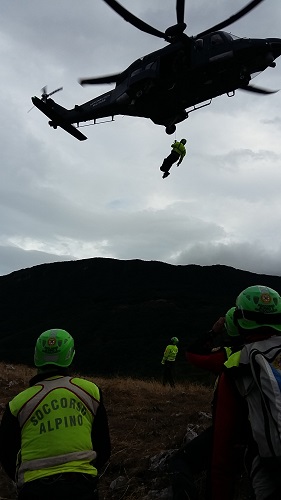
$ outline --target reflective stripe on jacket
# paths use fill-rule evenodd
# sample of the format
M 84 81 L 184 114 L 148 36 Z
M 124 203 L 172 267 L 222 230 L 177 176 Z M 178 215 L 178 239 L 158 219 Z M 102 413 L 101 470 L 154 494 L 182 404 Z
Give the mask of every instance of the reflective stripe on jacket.
M 79 472 L 93 475 L 97 475 L 97 470 L 91 463 L 96 457 L 96 452 L 92 449 L 91 433 L 95 415 L 99 406 L 100 394 L 98 387 L 92 382 L 78 378 L 57 376 L 42 381 L 20 393 L 9 404 L 11 413 L 17 418 L 21 429 L 21 448 L 18 459 L 17 482 L 19 487 L 25 482 L 54 474 L 66 472 Z
M 186 154 L 186 150 L 184 144 L 180 143 L 182 142 L 177 142 L 175 141 L 171 146 L 173 150 L 181 156 L 182 159 Z
M 164 353 L 162 361 L 162 363 L 166 361 L 175 361 L 178 351 L 178 347 L 175 345 L 168 345 L 165 350 Z

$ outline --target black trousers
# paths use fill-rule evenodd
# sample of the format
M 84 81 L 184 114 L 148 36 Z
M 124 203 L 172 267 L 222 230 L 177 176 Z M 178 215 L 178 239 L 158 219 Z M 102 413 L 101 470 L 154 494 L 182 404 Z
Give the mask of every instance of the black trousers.
M 180 156 L 178 153 L 173 150 L 170 154 L 169 156 L 164 159 L 161 168 L 160 166 L 160 170 L 164 172 L 168 172 L 171 168 L 173 164 L 177 162 L 179 160 Z
M 18 500 L 98 500 L 97 482 L 97 478 L 88 474 L 76 473 L 62 473 L 27 482 L 18 492 Z
M 163 372 L 163 385 L 170 384 L 170 386 L 174 388 L 175 386 L 175 362 L 173 361 L 165 361 Z

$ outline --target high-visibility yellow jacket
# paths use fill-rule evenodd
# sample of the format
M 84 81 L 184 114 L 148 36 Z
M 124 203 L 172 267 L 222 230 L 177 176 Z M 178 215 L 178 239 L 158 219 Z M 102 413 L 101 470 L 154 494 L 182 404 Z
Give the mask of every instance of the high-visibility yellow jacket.
M 185 145 L 180 142 L 175 141 L 171 146 L 171 147 L 174 151 L 180 155 L 181 159 L 183 159 L 186 154 L 186 150 Z
M 178 353 L 178 347 L 175 345 L 168 345 L 165 350 L 164 353 L 162 360 L 162 364 L 166 363 L 164 362 L 167 361 L 175 361 L 176 357 Z
M 100 392 L 98 387 L 88 380 L 66 376 L 54 376 L 39 382 L 17 395 L 9 404 L 11 414 L 18 419 L 21 430 L 21 448 L 18 458 L 17 481 L 19 488 L 26 482 L 55 474 L 67 472 L 79 472 L 96 476 L 98 471 L 91 462 L 95 460 L 97 454 L 93 449 L 91 435 L 93 424 L 100 402 Z

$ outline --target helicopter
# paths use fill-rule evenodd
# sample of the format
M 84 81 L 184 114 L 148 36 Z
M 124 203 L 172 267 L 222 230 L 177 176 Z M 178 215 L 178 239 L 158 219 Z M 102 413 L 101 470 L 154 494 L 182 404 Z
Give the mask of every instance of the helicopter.
M 184 32 L 187 26 L 184 20 L 185 0 L 176 0 L 176 24 L 169 27 L 163 32 L 149 25 L 123 7 L 117 0 L 102 0 L 125 20 L 141 31 L 164 40 L 166 46 L 134 61 L 128 68 L 117 74 L 80 79 L 80 85 L 115 84 L 114 89 L 80 105 L 76 105 L 71 109 L 66 109 L 49 97 L 63 88 L 59 88 L 47 94 L 47 88 L 43 87 L 41 98 L 35 96 L 31 98 L 33 104 L 50 119 L 49 125 L 55 129 L 60 127 L 82 142 L 87 138 L 79 129 L 80 123 L 109 117 L 113 120 L 116 115 L 148 118 L 158 125 L 164 126 L 167 134 L 174 134 L 177 124 L 185 120 L 191 112 L 211 104 L 212 99 L 224 94 L 232 97 L 237 89 L 266 95 L 277 91 L 250 85 L 252 76 L 263 71 L 267 68 L 276 66 L 275 60 L 281 55 L 281 39 L 277 38 L 256 39 L 240 38 L 222 30 L 247 14 L 264 0 L 253 0 L 231 17 L 194 36 L 189 36 Z

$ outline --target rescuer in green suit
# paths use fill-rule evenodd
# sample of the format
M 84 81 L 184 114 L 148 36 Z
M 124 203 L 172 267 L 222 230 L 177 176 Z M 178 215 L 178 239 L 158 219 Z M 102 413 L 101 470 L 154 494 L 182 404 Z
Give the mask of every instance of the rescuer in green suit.
M 98 500 L 97 482 L 99 469 L 109 460 L 111 450 L 107 416 L 103 403 L 101 390 L 94 383 L 79 377 L 68 376 L 68 368 L 71 364 L 75 355 L 74 340 L 69 333 L 61 329 L 51 329 L 41 334 L 36 343 L 34 358 L 35 365 L 38 369 L 38 374 L 31 379 L 29 388 L 20 393 L 9 402 L 4 413 L 0 428 L 0 461 L 5 471 L 18 487 L 18 500 L 44 500 L 48 499 L 85 500 Z
M 164 159 L 161 167 L 160 168 L 161 171 L 164 172 L 162 178 L 165 178 L 170 175 L 169 169 L 170 170 L 173 164 L 177 162 L 177 166 L 179 166 L 183 160 L 183 159 L 186 154 L 186 150 L 185 145 L 187 141 L 185 140 L 187 139 L 181 139 L 181 141 L 174 141 L 174 142 L 171 146 L 172 150 L 170 154 Z
M 172 337 L 171 340 L 171 344 L 168 345 L 165 350 L 164 353 L 161 363 L 164 367 L 163 374 L 163 383 L 164 387 L 168 382 L 172 388 L 176 387 L 175 386 L 174 373 L 174 369 L 176 357 L 178 353 L 178 349 L 177 345 L 179 341 L 177 337 Z

